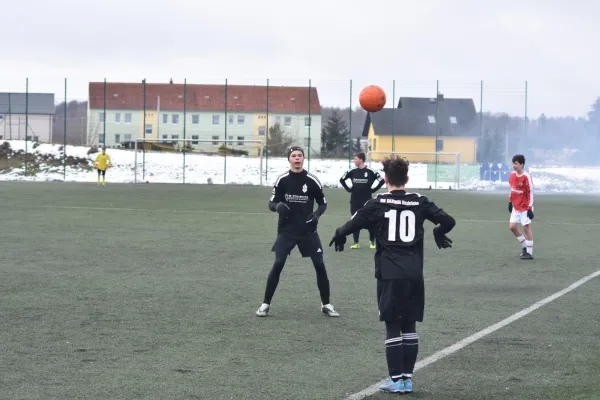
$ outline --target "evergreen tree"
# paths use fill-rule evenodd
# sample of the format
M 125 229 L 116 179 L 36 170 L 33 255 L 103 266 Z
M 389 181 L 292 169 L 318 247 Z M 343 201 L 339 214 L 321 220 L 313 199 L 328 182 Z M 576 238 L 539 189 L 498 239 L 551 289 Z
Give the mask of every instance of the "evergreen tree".
M 591 109 L 588 113 L 588 117 L 589 123 L 588 128 L 588 132 L 594 136 L 600 136 L 600 97 L 598 97 L 592 105 Z
M 278 123 L 269 128 L 269 140 L 267 148 L 267 155 L 277 157 L 285 156 L 286 150 L 292 145 L 293 139 L 283 131 L 280 124 Z
M 345 156 L 348 148 L 348 136 L 349 134 L 347 122 L 342 117 L 338 111 L 334 110 L 332 114 L 329 118 L 322 132 L 322 139 L 324 138 L 323 154 L 326 156 L 337 157 Z
M 359 136 L 357 137 L 354 142 L 353 147 L 353 152 L 356 153 L 360 152 L 363 150 L 362 147 Z
M 326 146 L 327 138 L 327 134 L 324 128 L 323 127 L 321 134 L 321 154 L 322 156 L 326 156 L 327 150 Z

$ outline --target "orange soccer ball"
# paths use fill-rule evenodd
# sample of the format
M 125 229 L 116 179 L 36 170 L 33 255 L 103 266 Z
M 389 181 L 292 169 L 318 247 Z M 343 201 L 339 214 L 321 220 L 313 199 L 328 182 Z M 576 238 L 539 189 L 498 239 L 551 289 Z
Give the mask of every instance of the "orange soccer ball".
M 361 92 L 359 98 L 359 102 L 363 109 L 369 112 L 376 112 L 382 110 L 386 103 L 386 96 L 385 91 L 380 87 L 375 85 L 371 85 L 364 88 Z

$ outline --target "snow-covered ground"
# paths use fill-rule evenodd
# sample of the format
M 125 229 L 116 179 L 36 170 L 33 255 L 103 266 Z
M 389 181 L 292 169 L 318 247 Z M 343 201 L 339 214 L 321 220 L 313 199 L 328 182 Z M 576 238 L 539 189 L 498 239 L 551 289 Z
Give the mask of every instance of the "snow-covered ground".
M 207 156 L 187 153 L 185 159 L 185 183 L 242 184 L 260 185 L 261 162 L 259 158 Z M 538 167 L 531 167 L 530 171 L 533 177 L 536 192 L 600 193 L 600 168 Z M 137 182 L 168 183 L 182 183 L 184 178 L 184 159 L 182 153 L 159 153 L 139 151 L 137 157 Z M 108 151 L 114 166 L 107 172 L 107 182 L 133 183 L 135 179 L 135 152 L 131 150 L 109 149 Z M 328 187 L 339 187 L 339 177 L 349 168 L 348 160 L 324 160 L 314 159 L 304 165 Z M 0 180 L 15 180 L 44 181 L 63 180 L 63 166 L 48 168 L 41 165 L 41 171 L 34 176 L 23 176 L 24 169 L 14 169 L 6 173 L 0 172 Z M 270 158 L 263 161 L 263 185 L 271 186 L 278 175 L 286 171 L 289 166 L 284 158 Z M 427 164 L 411 164 L 408 188 L 420 188 L 435 187 L 435 182 L 428 182 Z M 477 178 L 466 181 L 461 180 L 459 189 L 464 190 L 490 191 L 507 189 L 507 183 L 481 181 Z M 95 182 L 97 178 L 95 171 L 85 171 L 80 168 L 66 167 L 66 181 L 83 182 Z M 29 141 L 27 151 L 38 155 L 51 154 L 62 159 L 63 153 L 60 145 L 40 144 L 34 149 L 33 143 Z M 75 146 L 66 146 L 66 156 L 86 158 L 91 166 L 97 153 L 88 155 L 89 147 Z M 13 151 L 25 150 L 25 141 L 14 141 L 8 141 Z M 455 185 L 443 182 L 438 184 L 438 188 L 448 188 Z M 373 163 L 372 167 L 380 171 L 380 163 Z

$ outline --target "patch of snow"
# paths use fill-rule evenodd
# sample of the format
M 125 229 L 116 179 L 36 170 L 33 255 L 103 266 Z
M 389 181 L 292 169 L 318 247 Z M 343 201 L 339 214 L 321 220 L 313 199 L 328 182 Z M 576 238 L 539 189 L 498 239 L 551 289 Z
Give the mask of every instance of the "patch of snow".
M 182 183 L 185 175 L 185 183 L 211 184 L 237 184 L 260 185 L 260 159 L 254 157 L 214 156 L 187 153 L 184 158 L 182 153 L 156 152 L 137 152 L 137 182 L 168 183 Z M 543 167 L 538 166 L 530 168 L 536 192 L 600 193 L 600 168 L 568 167 Z M 122 149 L 108 149 L 113 166 L 107 173 L 107 182 L 133 183 L 135 179 L 135 151 Z M 346 160 L 327 160 L 313 159 L 305 162 L 305 168 L 317 176 L 325 187 L 340 187 L 339 179 L 348 168 L 354 166 Z M 53 181 L 63 181 L 63 167 L 54 167 L 40 172 L 35 176 L 23 176 L 24 168 L 13 169 L 9 172 L 0 174 L 0 180 Z M 263 165 L 263 185 L 271 186 L 277 177 L 288 170 L 288 161 L 284 158 L 262 159 Z M 435 183 L 428 181 L 426 164 L 411 163 L 407 189 L 435 187 Z M 459 190 L 484 191 L 508 191 L 508 183 L 492 182 L 474 179 L 460 182 Z M 96 170 L 89 171 L 67 166 L 65 180 L 73 182 L 97 182 Z M 34 143 L 28 142 L 27 152 L 40 155 L 51 154 L 59 158 L 63 157 L 62 145 L 40 144 L 34 149 Z M 87 159 L 90 167 L 98 153 L 87 155 L 89 147 L 66 145 L 66 157 L 70 156 Z M 14 151 L 25 150 L 25 141 L 12 140 L 8 143 Z M 438 182 L 437 188 L 456 189 L 452 183 Z M 372 163 L 372 168 L 383 174 L 380 163 Z

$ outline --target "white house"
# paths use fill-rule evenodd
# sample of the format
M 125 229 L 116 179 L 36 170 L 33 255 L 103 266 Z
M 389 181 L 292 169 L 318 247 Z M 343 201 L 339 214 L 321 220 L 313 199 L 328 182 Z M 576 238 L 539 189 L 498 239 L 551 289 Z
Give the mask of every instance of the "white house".
M 47 142 L 51 142 L 54 113 L 55 113 L 54 94 L 44 93 L 14 93 L 0 92 L 0 140 L 25 140 L 27 135 L 28 140 Z

